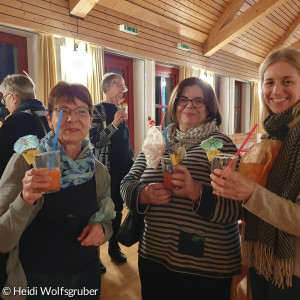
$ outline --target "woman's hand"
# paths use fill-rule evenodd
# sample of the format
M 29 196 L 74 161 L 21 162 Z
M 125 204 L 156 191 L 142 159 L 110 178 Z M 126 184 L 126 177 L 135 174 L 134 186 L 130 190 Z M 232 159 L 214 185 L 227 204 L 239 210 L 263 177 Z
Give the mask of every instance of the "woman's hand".
M 185 196 L 193 201 L 197 201 L 198 200 L 200 196 L 201 184 L 194 181 L 190 173 L 186 167 L 180 165 L 177 165 L 173 166 L 174 173 L 172 175 L 172 183 L 177 187 L 173 189 L 172 190 L 173 194 L 181 196 Z
M 211 184 L 213 188 L 213 194 L 229 199 L 243 201 L 248 200 L 251 196 L 254 190 L 255 186 L 255 182 L 243 176 L 239 173 L 231 170 L 225 171 L 226 170 L 214 169 L 214 173 L 220 176 L 212 174 L 210 176 L 212 180 Z
M 22 196 L 23 200 L 29 204 L 33 205 L 35 201 L 43 196 L 40 190 L 49 187 L 52 179 L 48 174 L 48 170 L 46 169 L 36 169 L 34 168 L 27 171 L 22 181 L 23 185 Z
M 164 184 L 162 183 L 152 183 L 142 189 L 139 196 L 139 202 L 142 204 L 156 204 L 160 205 L 167 204 L 170 200 L 171 193 L 169 189 L 165 188 Z
M 94 223 L 89 223 L 83 230 L 81 234 L 77 239 L 77 240 L 81 242 L 81 246 L 99 246 L 104 242 L 105 236 L 104 238 L 104 233 L 102 225 L 100 223 L 92 222 Z
M 121 123 L 123 121 L 127 120 L 127 114 L 122 110 L 120 110 L 115 113 L 113 122 L 112 122 L 115 127 L 118 127 Z

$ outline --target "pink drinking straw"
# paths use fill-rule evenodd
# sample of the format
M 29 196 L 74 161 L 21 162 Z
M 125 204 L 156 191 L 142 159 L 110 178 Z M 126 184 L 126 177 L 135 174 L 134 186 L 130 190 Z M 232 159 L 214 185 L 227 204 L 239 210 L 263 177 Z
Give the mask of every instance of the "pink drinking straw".
M 253 128 L 250 132 L 245 140 L 238 150 L 234 156 L 234 157 L 226 168 L 225 171 L 225 172 L 229 170 L 233 163 L 235 159 L 240 153 L 254 132 L 258 125 L 259 124 L 255 124 Z
M 162 119 L 160 124 L 159 129 L 162 130 L 162 126 L 166 113 L 166 111 L 165 111 Z

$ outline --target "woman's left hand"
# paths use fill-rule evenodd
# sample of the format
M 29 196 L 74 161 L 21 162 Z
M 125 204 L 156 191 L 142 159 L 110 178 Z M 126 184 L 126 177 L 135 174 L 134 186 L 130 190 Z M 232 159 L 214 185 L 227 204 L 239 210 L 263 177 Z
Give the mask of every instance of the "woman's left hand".
M 200 186 L 201 184 L 194 181 L 190 173 L 187 168 L 181 165 L 176 165 L 174 166 L 173 167 L 174 172 L 172 175 L 172 183 L 177 187 L 174 189 L 172 189 L 172 193 L 176 195 L 183 196 L 187 197 L 194 201 L 198 200 L 200 196 Z
M 77 239 L 79 241 L 80 241 L 82 246 L 100 246 L 103 242 L 105 238 L 104 237 L 104 233 L 102 225 L 100 223 L 92 222 L 94 223 L 89 223 L 83 230 L 81 234 Z
M 226 171 L 225 170 L 215 169 L 213 172 L 219 176 L 212 174 L 210 176 L 212 180 L 211 184 L 213 188 L 213 194 L 229 199 L 243 201 L 248 200 L 251 196 L 254 190 L 255 186 L 255 182 L 243 176 L 239 173 L 235 171 L 230 170 Z

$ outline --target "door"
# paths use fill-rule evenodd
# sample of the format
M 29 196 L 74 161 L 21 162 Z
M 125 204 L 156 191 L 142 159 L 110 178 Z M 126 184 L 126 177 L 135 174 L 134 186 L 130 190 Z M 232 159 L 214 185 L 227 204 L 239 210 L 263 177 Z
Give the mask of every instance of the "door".
M 0 82 L 2 82 L 4 78 L 8 75 L 13 74 L 24 74 L 23 71 L 28 72 L 27 44 L 27 39 L 24 37 L 14 35 L 2 32 L 0 32 Z M 3 121 L 9 113 L 5 108 L 5 106 L 0 102 L 0 121 Z M 0 92 L 0 98 L 2 95 Z
M 155 68 L 155 117 L 156 125 L 159 126 L 165 113 L 167 110 L 171 93 L 176 86 L 179 82 L 179 69 L 160 65 L 156 65 Z M 170 118 L 167 112 L 164 119 L 162 125 L 165 127 L 171 123 Z
M 0 80 L 1 82 L 6 75 L 11 74 L 24 74 L 23 71 L 28 72 L 27 48 L 27 39 L 24 37 L 14 35 L 6 33 L 0 32 L 0 66 L 1 64 L 0 73 Z
M 132 59 L 108 53 L 104 53 L 104 67 L 105 73 L 112 72 L 119 74 L 124 78 L 125 84 L 128 90 L 124 95 L 125 101 L 128 105 L 128 119 L 127 123 L 129 128 L 130 134 L 130 140 L 132 148 L 134 149 L 134 109 L 133 86 L 133 61 Z

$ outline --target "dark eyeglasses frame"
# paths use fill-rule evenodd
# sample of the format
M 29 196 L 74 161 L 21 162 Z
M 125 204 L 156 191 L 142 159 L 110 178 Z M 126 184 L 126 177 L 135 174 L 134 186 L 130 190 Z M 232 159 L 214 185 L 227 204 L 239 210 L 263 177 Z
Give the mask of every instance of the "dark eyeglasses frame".
M 89 108 L 85 107 L 78 107 L 72 110 L 68 108 L 64 107 L 58 107 L 53 110 L 56 111 L 59 115 L 60 111 L 60 110 L 64 110 L 63 117 L 66 113 L 68 118 L 70 116 L 73 111 L 76 116 L 76 117 L 81 118 L 81 116 L 79 116 L 76 112 L 76 110 L 81 109 L 87 110 L 89 116 L 91 116 L 91 113 Z M 69 112 L 69 113 L 67 112 L 68 110 Z
M 192 105 L 196 108 L 200 108 L 204 106 L 204 104 L 208 103 L 207 102 L 206 100 L 200 97 L 192 99 L 190 99 L 184 96 L 178 96 L 180 97 L 176 97 L 176 101 L 178 105 L 183 106 L 187 106 L 189 102 L 192 102 Z M 184 98 L 188 100 L 189 101 L 185 104 L 180 104 L 179 101 L 180 98 Z M 202 100 L 200 105 L 199 106 L 195 106 L 195 104 L 194 100 L 195 100 L 198 99 L 198 100 L 200 99 Z
M 6 105 L 6 97 L 10 95 L 12 93 L 8 93 L 8 94 L 2 96 L 1 101 L 2 104 L 5 105 Z

